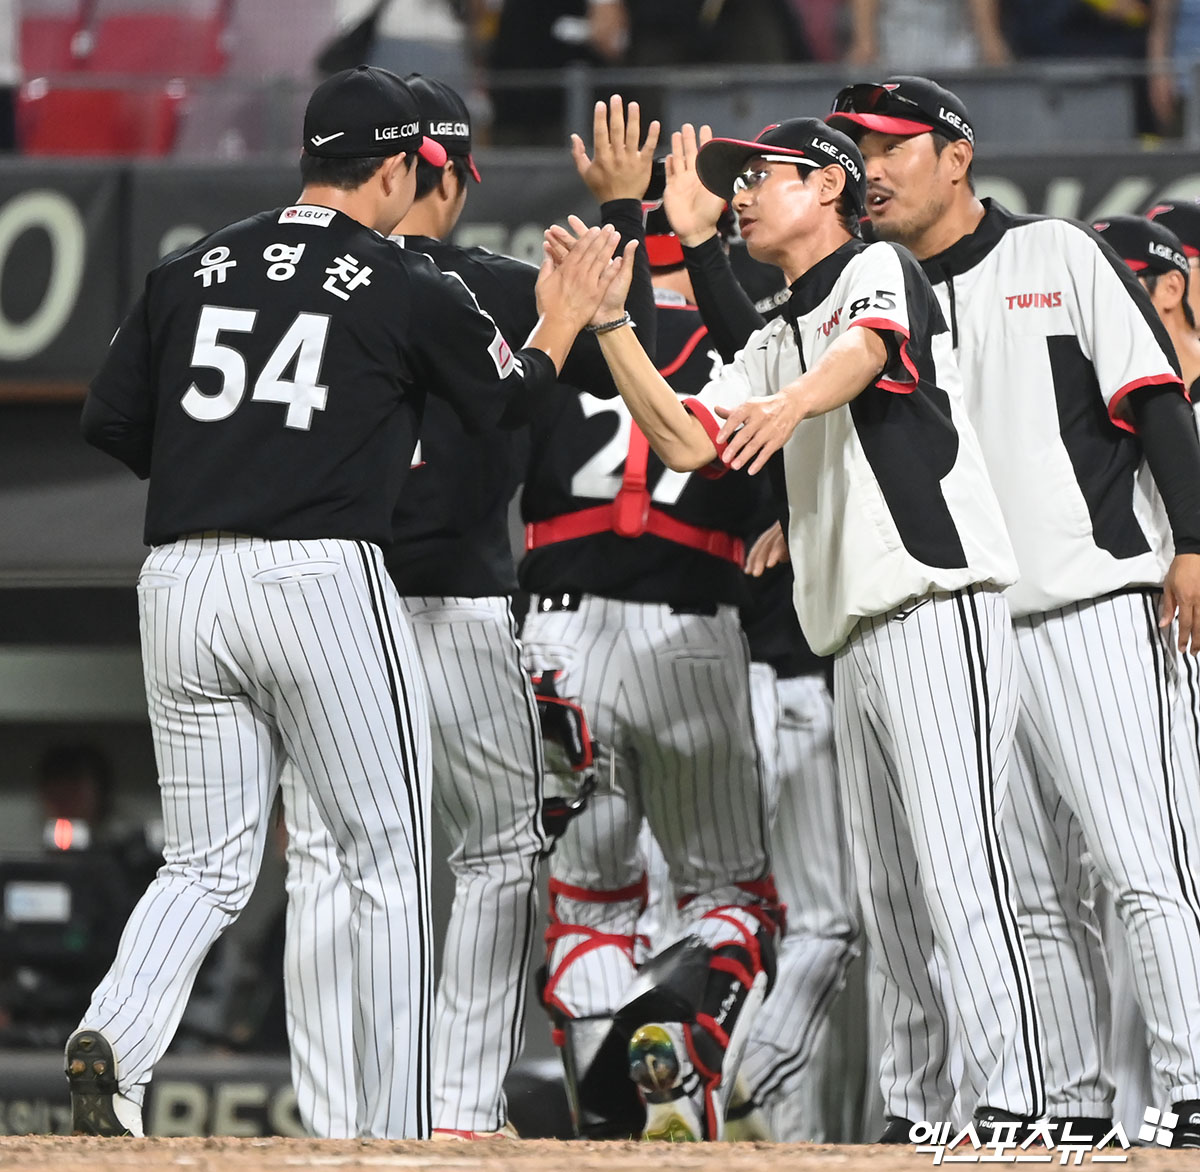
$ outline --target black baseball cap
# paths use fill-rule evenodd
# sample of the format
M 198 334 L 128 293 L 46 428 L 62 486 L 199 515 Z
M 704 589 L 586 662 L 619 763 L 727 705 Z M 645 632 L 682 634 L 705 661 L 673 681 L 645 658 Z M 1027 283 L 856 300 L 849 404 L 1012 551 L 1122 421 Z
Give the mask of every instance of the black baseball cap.
M 438 167 L 445 163 L 446 153 L 442 146 L 423 135 L 417 98 L 407 84 L 390 71 L 376 67 L 361 65 L 333 75 L 318 86 L 309 99 L 304 118 L 304 149 L 310 155 L 327 158 L 385 158 L 401 153 L 415 152 Z
M 1181 242 L 1185 255 L 1189 257 L 1200 257 L 1200 204 L 1192 201 L 1163 201 L 1150 208 L 1145 214 L 1147 219 L 1164 226 L 1172 232 Z
M 1094 222 L 1093 227 L 1112 247 L 1126 264 L 1136 273 L 1157 273 L 1180 272 L 1186 281 L 1189 275 L 1189 266 L 1183 245 L 1177 236 L 1160 222 L 1133 215 L 1115 215 L 1105 220 Z
M 914 76 L 895 76 L 882 83 L 859 83 L 846 86 L 835 97 L 832 111 L 825 121 L 856 137 L 867 131 L 910 136 L 936 130 L 952 141 L 965 139 L 974 145 L 975 135 L 965 105 L 953 92 L 926 78 Z
M 858 146 L 846 135 L 817 118 L 796 118 L 766 127 L 753 141 L 713 138 L 700 149 L 697 159 L 697 174 L 706 188 L 728 200 L 732 197 L 734 180 L 752 158 L 761 157 L 767 161 L 781 161 L 815 169 L 838 164 L 846 174 L 846 190 L 858 215 L 865 215 L 865 165 Z
M 651 179 L 641 201 L 645 232 L 644 237 L 647 260 L 651 268 L 670 268 L 684 264 L 682 246 L 664 209 L 664 198 L 666 179 L 664 157 L 653 161 Z M 733 216 L 727 202 L 716 224 L 719 237 L 725 242 L 733 233 Z
M 443 147 L 447 154 L 465 159 L 469 170 L 476 182 L 481 182 L 481 177 L 472 156 L 472 142 L 469 110 L 462 98 L 453 88 L 438 80 L 413 73 L 404 79 L 417 98 L 425 135 Z

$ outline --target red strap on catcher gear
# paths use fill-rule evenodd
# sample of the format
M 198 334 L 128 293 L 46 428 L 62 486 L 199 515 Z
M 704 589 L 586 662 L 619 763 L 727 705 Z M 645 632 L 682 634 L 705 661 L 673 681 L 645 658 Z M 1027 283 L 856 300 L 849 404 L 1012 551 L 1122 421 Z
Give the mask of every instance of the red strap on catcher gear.
M 644 911 L 648 898 L 648 877 L 644 874 L 637 882 L 620 889 L 600 891 L 574 886 L 551 877 L 548 884 L 550 897 L 547 912 L 550 923 L 545 932 L 547 963 L 548 968 L 555 942 L 565 936 L 580 935 L 586 937 L 569 951 L 547 980 L 543 992 L 544 1005 L 557 1009 L 567 1018 L 573 1015 L 556 997 L 554 991 L 562 977 L 574 962 L 589 952 L 602 947 L 617 947 L 627 955 L 632 963 L 635 949 L 639 943 L 648 948 L 648 940 L 645 936 L 607 933 L 588 926 L 563 922 L 558 915 L 557 902 L 559 897 L 592 903 L 616 903 L 636 898 L 640 899 L 640 908 Z
M 713 1072 L 703 1063 L 696 1049 L 691 1028 L 685 1025 L 683 1031 L 687 1051 L 692 1062 L 702 1081 L 705 1110 L 707 1133 L 710 1138 L 715 1138 L 718 1133 L 718 1123 L 716 1107 L 717 1092 L 720 1082 L 720 1071 Z
M 626 955 L 633 965 L 634 950 L 638 943 L 648 946 L 647 939 L 636 934 L 624 935 L 608 933 L 582 925 L 558 923 L 548 927 L 545 934 L 548 966 L 555 942 L 564 936 L 581 935 L 586 938 L 571 949 L 547 980 L 542 993 L 543 1003 L 548 1007 L 556 1009 L 568 1019 L 574 1015 L 557 997 L 555 991 L 559 982 L 575 961 L 590 952 L 603 947 L 616 947 Z
M 719 920 L 733 927 L 737 935 L 729 939 L 717 941 L 710 944 L 714 952 L 724 947 L 740 947 L 748 953 L 755 973 L 762 971 L 761 950 L 757 936 L 737 919 L 723 913 L 728 910 L 753 913 L 753 909 L 737 907 L 726 909 L 715 909 L 704 916 L 704 920 Z M 752 980 L 743 982 L 746 988 L 750 987 Z M 719 967 L 714 960 L 713 967 Z
M 613 502 L 527 524 L 525 546 L 528 551 L 550 544 L 610 532 L 625 538 L 635 538 L 649 534 L 734 563 L 740 567 L 744 561 L 744 542 L 728 533 L 685 523 L 654 507 L 647 489 L 647 469 L 650 443 L 635 422 L 631 427 L 630 440 L 621 487 Z
M 751 988 L 753 979 L 748 969 L 734 958 L 726 956 L 716 956 L 710 962 L 710 969 L 725 972 L 732 976 L 747 990 Z
M 695 1018 L 696 1024 L 703 1028 L 720 1046 L 723 1050 L 728 1048 L 729 1042 L 729 1035 L 710 1015 L 698 1013 Z
M 762 901 L 760 904 L 728 905 L 729 909 L 735 909 L 751 915 L 761 924 L 772 932 L 782 934 L 786 933 L 787 915 L 787 905 L 780 902 L 773 874 L 762 879 L 738 882 L 734 886 Z M 680 897 L 677 901 L 677 906 L 682 912 L 698 897 L 694 892 Z M 727 909 L 718 907 L 715 911 L 719 912 Z
M 594 890 L 571 885 L 552 877 L 548 881 L 548 890 L 551 897 L 549 913 L 552 919 L 557 920 L 555 908 L 557 895 L 582 902 L 601 903 L 612 903 L 641 897 L 643 910 L 648 899 L 648 877 L 644 874 L 639 880 L 623 888 L 610 890 Z

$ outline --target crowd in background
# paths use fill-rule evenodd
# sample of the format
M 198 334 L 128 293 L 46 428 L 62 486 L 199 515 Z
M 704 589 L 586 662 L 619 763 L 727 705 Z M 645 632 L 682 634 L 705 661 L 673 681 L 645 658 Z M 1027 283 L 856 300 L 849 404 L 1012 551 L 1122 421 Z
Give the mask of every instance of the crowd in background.
M 441 78 L 469 99 L 479 142 L 497 145 L 557 145 L 563 141 L 563 90 L 529 74 L 580 64 L 594 70 L 737 65 L 847 65 L 881 75 L 1000 68 L 1036 60 L 1105 59 L 1136 75 L 1137 131 L 1145 137 L 1180 137 L 1200 55 L 1200 0 L 287 0 L 222 3 L 204 0 L 95 0 L 82 6 L 94 15 L 127 6 L 150 10 L 157 1 L 168 7 L 228 14 L 227 76 L 246 87 L 290 80 L 303 92 L 317 76 L 360 61 Z M 14 97 L 21 81 L 32 81 L 42 66 L 21 59 L 22 19 L 71 9 L 72 0 L 0 0 L 0 152 L 14 147 Z M 222 143 L 203 143 L 191 152 L 234 158 L 254 149 L 254 134 Z M 213 117 L 228 124 L 255 117 L 262 95 L 250 97 L 240 115 L 231 93 Z M 656 114 L 653 87 L 639 90 L 625 82 L 620 85 Z
M 1138 127 L 1144 134 L 1178 135 L 1196 61 L 1200 61 L 1200 0 L 444 0 L 442 0 L 339 0 L 342 30 L 371 25 L 374 61 L 443 76 L 493 111 L 492 141 L 518 145 L 557 136 L 556 109 L 544 91 L 504 88 L 495 71 L 559 68 L 578 62 L 594 67 L 650 67 L 708 64 L 846 63 L 888 74 L 1003 66 L 1030 59 L 1108 58 L 1145 69 L 1148 80 L 1139 95 Z M 492 76 L 490 94 L 480 79 Z

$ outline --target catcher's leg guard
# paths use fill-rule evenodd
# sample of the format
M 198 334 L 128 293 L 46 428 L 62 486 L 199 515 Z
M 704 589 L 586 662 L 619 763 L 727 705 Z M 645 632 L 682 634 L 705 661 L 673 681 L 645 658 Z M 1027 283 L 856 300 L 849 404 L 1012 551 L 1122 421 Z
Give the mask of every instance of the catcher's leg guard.
M 616 891 L 591 891 L 551 879 L 547 944 L 547 964 L 541 989 L 542 1001 L 553 1021 L 553 1039 L 561 1054 L 572 1119 L 577 1135 L 588 1138 L 629 1138 L 640 1133 L 643 1114 L 635 1089 L 627 1077 L 627 1034 L 615 1028 L 612 1016 L 599 1010 L 607 992 L 615 1001 L 635 972 L 633 956 L 638 937 L 563 920 L 559 913 L 563 902 L 604 905 L 630 904 L 617 918 L 634 922 L 645 905 L 646 885 L 645 880 Z M 614 989 L 603 987 L 615 979 L 622 983 Z
M 718 1139 L 723 1137 L 724 1117 L 753 1019 L 766 994 L 775 967 L 774 944 L 781 913 L 777 901 L 769 898 L 751 906 L 727 905 L 715 907 L 693 924 L 693 934 L 648 960 L 617 1013 L 619 1024 L 630 1032 L 630 1075 L 640 1086 L 648 1106 L 647 1137 L 682 1139 L 691 1128 L 691 1113 L 680 1108 L 680 1098 L 696 1099 L 700 1116 L 699 1138 Z

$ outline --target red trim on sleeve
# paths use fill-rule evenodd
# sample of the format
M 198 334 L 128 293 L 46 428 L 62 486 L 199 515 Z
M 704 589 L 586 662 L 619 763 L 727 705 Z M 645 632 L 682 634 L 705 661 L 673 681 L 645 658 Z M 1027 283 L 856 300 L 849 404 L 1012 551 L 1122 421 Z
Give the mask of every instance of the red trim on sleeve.
M 705 404 L 692 396 L 683 400 L 683 406 L 702 426 L 716 449 L 716 458 L 709 464 L 697 470 L 700 475 L 708 479 L 719 479 L 729 470 L 721 459 L 726 445 L 717 441 L 721 425 Z
M 886 331 L 897 334 L 901 338 L 900 358 L 911 378 L 911 383 L 881 377 L 873 384 L 886 391 L 901 394 L 908 394 L 913 392 L 919 380 L 918 372 L 907 350 L 907 343 L 910 336 L 909 331 L 895 322 L 881 318 L 866 318 L 849 323 L 850 327 L 864 327 L 880 331 Z
M 1156 385 L 1167 386 L 1178 384 L 1186 400 L 1190 402 L 1190 396 L 1181 378 L 1171 372 L 1152 376 L 1148 376 L 1135 380 L 1120 387 L 1109 400 L 1108 407 L 1109 418 L 1114 425 L 1136 435 L 1136 429 L 1132 423 L 1118 416 L 1118 411 L 1128 393 L 1145 386 Z
M 693 334 L 684 345 L 675 359 L 665 367 L 659 368 L 659 372 L 664 378 L 668 378 L 679 370 L 689 358 L 702 338 L 708 333 L 707 327 L 702 325 Z

